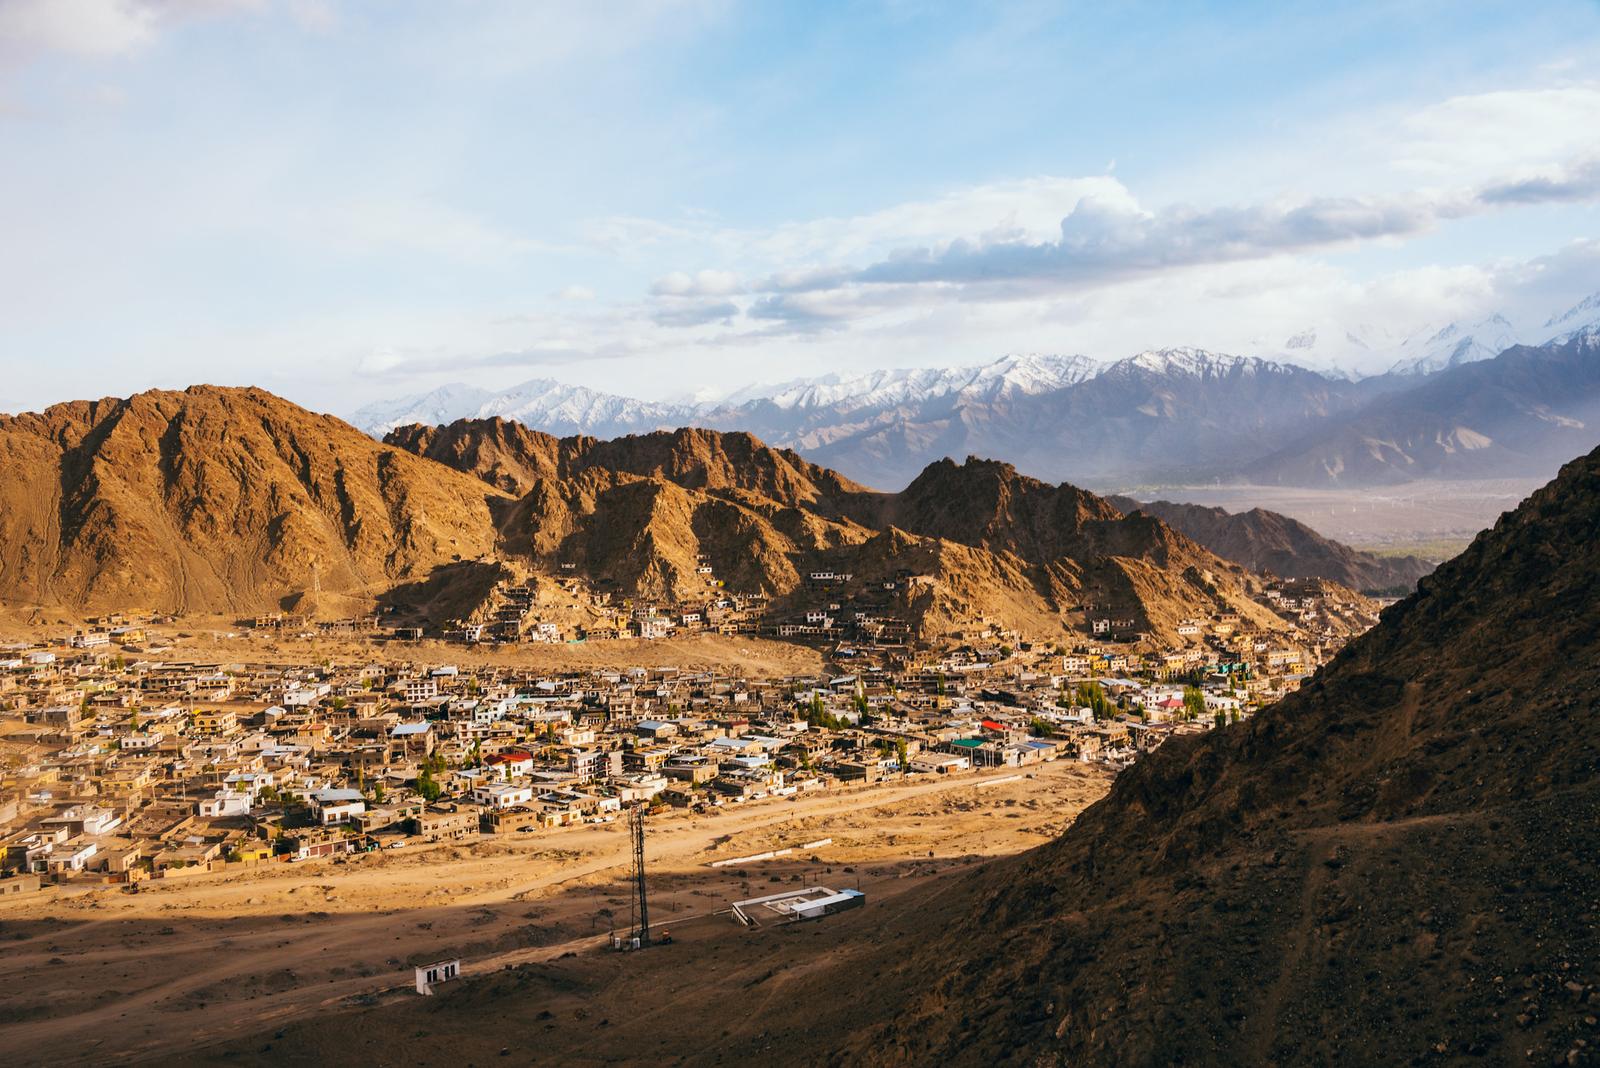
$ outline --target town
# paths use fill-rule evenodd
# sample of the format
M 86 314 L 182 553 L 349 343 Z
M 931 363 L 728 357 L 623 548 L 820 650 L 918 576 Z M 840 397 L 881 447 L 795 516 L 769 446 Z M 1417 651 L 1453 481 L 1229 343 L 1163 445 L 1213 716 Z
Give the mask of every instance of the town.
M 1179 622 L 1180 647 L 1159 648 L 1124 620 L 1091 617 L 1080 641 L 1041 643 L 988 625 L 920 643 L 880 618 L 818 611 L 809 622 L 766 622 L 748 602 L 720 596 L 705 604 L 625 607 L 615 620 L 578 635 L 537 615 L 529 586 L 496 586 L 490 624 L 456 622 L 439 639 L 373 618 L 319 622 L 273 613 L 223 634 L 230 656 L 206 659 L 185 655 L 178 620 L 109 615 L 63 631 L 0 644 L 0 897 L 63 885 L 183 878 L 227 867 L 289 863 L 468 837 L 537 835 L 574 825 L 613 821 L 629 806 L 704 813 L 816 792 L 1068 760 L 1120 769 L 1171 737 L 1239 722 L 1292 690 L 1371 617 L 1318 582 L 1273 583 L 1262 594 L 1301 640 L 1250 629 L 1233 614 Z M 546 670 L 454 657 L 452 647 L 577 641 L 604 648 L 613 663 L 652 663 L 670 635 L 717 629 L 809 641 L 822 652 L 823 671 L 784 675 L 666 666 Z M 265 640 L 305 650 L 304 657 L 251 655 Z

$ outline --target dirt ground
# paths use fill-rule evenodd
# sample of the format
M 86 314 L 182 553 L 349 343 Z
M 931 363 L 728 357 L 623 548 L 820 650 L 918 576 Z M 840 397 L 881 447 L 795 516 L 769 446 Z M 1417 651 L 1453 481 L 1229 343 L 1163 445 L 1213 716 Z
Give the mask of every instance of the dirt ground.
M 629 925 L 627 835 L 621 823 L 409 848 L 350 858 L 230 869 L 179 881 L 146 883 L 137 895 L 117 887 L 67 888 L 0 905 L 0 1023 L 10 1064 L 112 1063 L 249 1058 L 337 1063 L 341 1054 L 317 1047 L 317 1035 L 344 1037 L 424 1003 L 412 990 L 412 965 L 460 955 L 468 977 L 461 991 L 492 981 L 522 982 L 560 961 L 578 1019 L 606 1012 L 623 955 L 601 949 L 609 930 Z M 1105 770 L 1063 761 L 1024 769 L 831 791 L 741 806 L 708 817 L 677 813 L 652 818 L 648 838 L 652 920 L 674 933 L 674 944 L 647 952 L 688 996 L 698 996 L 682 968 L 716 970 L 749 939 L 789 937 L 789 925 L 750 932 L 722 913 L 731 901 L 799 885 L 858 886 L 868 894 L 867 916 L 909 888 L 994 856 L 1018 852 L 1054 837 L 1110 784 Z M 832 844 L 770 861 L 713 869 L 708 862 L 824 839 Z M 800 927 L 818 931 L 834 923 L 860 924 L 855 913 Z M 262 1035 L 281 1035 L 276 1053 L 260 1050 Z M 453 990 L 425 1003 L 435 1007 L 461 997 Z M 577 1029 L 566 1040 L 582 1045 L 587 1030 Z M 439 1051 L 434 1063 L 464 1063 Z
M 150 628 L 150 640 L 144 647 L 108 650 L 132 658 L 297 665 L 374 662 L 522 668 L 550 672 L 610 669 L 622 664 L 651 668 L 672 667 L 692 671 L 715 669 L 754 678 L 812 673 L 822 670 L 823 656 L 817 649 L 795 643 L 742 635 L 700 634 L 648 641 L 626 639 L 552 644 L 525 642 L 506 645 L 464 645 L 433 640 L 410 642 L 321 636 L 301 638 L 286 632 L 254 631 L 236 619 L 191 617 L 177 623 Z M 12 611 L 0 614 L 0 640 L 38 640 L 68 634 L 83 622 L 59 615 Z

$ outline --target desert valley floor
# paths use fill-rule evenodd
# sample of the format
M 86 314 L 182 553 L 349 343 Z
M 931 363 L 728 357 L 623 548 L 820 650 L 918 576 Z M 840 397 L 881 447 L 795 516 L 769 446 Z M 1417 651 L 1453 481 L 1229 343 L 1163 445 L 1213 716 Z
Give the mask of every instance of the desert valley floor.
M 1 1010 L 13 1064 L 198 1060 L 224 1063 L 281 1062 L 270 1035 L 291 1027 L 301 1043 L 292 1058 L 315 1062 L 318 1031 L 355 1027 L 396 1001 L 414 1000 L 419 1014 L 470 994 L 475 981 L 516 965 L 551 965 L 568 994 L 544 990 L 535 999 L 550 1012 L 548 1042 L 578 1063 L 604 1061 L 604 1021 L 621 971 L 645 965 L 664 980 L 655 1011 L 667 1012 L 675 998 L 705 999 L 706 988 L 685 978 L 715 962 L 725 982 L 748 983 L 774 939 L 820 937 L 817 960 L 826 960 L 830 925 L 860 937 L 901 893 L 938 874 L 1048 841 L 1109 786 L 1109 773 L 1102 768 L 1061 761 L 1029 769 L 895 785 L 837 789 L 821 795 L 751 805 L 711 816 L 670 815 L 651 820 L 648 847 L 655 923 L 673 933 L 674 944 L 650 949 L 648 961 L 604 949 L 609 928 L 628 924 L 628 839 L 621 823 L 240 870 L 144 884 L 136 895 L 111 885 L 0 906 Z M 869 908 L 815 924 L 745 930 L 723 912 L 731 901 L 812 883 L 863 889 Z M 459 954 L 470 980 L 424 1006 L 412 989 L 412 964 Z M 508 1044 L 494 1034 L 456 1033 L 446 1049 L 420 1053 L 416 1063 L 465 1063 Z M 824 839 L 832 844 L 794 856 L 736 867 L 711 868 L 709 862 Z M 663 1043 L 692 1041 L 665 1026 Z

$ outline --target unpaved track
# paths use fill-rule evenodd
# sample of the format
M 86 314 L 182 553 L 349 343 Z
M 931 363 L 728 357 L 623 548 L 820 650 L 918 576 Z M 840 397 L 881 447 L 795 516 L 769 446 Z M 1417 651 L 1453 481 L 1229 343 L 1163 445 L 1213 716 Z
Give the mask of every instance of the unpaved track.
M 134 896 L 108 886 L 0 905 L 0 1024 L 11 1064 L 58 1064 L 152 1059 L 305 1017 L 356 998 L 393 997 L 411 984 L 410 962 L 461 954 L 470 973 L 547 959 L 597 944 L 609 926 L 628 923 L 626 834 L 615 824 L 385 852 L 340 864 L 324 861 L 219 872 L 185 881 L 156 881 Z M 1030 769 L 1029 776 L 985 786 L 1005 773 L 838 790 L 732 808 L 710 817 L 666 816 L 652 821 L 646 858 L 654 881 L 653 917 L 662 925 L 682 924 L 722 908 L 736 896 L 766 893 L 772 875 L 899 891 L 966 857 L 1013 852 L 1044 841 L 1107 787 L 1106 773 L 1060 762 Z M 711 870 L 706 862 L 830 836 L 836 845 L 769 864 Z

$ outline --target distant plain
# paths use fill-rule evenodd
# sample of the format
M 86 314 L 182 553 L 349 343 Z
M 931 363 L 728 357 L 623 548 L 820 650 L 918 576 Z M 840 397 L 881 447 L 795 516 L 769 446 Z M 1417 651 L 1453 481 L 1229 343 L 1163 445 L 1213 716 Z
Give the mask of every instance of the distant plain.
M 1480 531 L 1493 525 L 1502 513 L 1512 509 L 1543 483 L 1535 479 L 1493 479 L 1485 480 L 1425 480 L 1378 488 L 1345 489 L 1236 484 L 1150 486 L 1121 491 L 1142 500 L 1161 499 L 1219 507 L 1235 513 L 1257 507 L 1279 512 L 1305 523 L 1322 535 L 1362 549 L 1383 553 L 1409 552 L 1437 562 L 1456 554 Z

